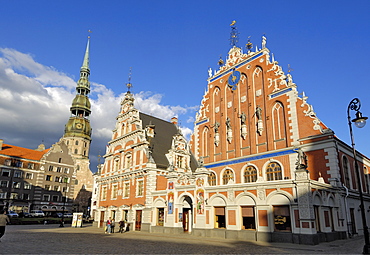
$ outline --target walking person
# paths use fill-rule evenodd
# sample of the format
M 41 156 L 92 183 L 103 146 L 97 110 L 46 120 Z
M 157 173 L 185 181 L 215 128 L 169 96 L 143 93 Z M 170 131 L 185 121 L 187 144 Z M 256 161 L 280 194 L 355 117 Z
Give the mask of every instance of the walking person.
M 10 223 L 10 221 L 7 215 L 6 216 L 6 212 L 5 210 L 1 210 L 0 213 L 0 240 L 1 238 L 5 233 L 5 228 L 7 223 Z M 0 241 L 1 243 L 1 239 Z
M 111 221 L 111 233 L 114 233 L 115 226 L 115 222 L 113 218 Z
M 109 217 L 106 223 L 106 229 L 105 233 L 111 234 L 111 217 Z
M 121 233 L 125 232 L 125 221 L 123 220 L 122 219 L 119 223 L 119 231 L 117 232 Z

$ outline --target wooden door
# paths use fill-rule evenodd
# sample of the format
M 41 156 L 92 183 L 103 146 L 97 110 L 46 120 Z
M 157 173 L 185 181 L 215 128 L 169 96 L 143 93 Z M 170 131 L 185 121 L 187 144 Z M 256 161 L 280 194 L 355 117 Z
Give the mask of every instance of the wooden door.
M 137 210 L 136 213 L 135 228 L 136 231 L 140 231 L 141 229 L 142 212 L 142 210 Z
M 103 227 L 105 224 L 104 225 L 105 220 L 104 222 L 105 213 L 106 212 L 102 211 L 101 210 L 100 221 L 99 227 Z
M 188 232 L 189 230 L 189 209 L 185 209 L 184 207 L 183 212 L 183 228 L 184 232 Z

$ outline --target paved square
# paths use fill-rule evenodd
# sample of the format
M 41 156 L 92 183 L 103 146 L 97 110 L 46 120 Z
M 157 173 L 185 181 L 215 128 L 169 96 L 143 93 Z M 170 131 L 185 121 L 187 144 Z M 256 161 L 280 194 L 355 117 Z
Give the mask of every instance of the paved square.
M 202 238 L 187 234 L 179 234 L 175 235 L 150 233 L 144 232 L 134 232 L 107 234 L 101 229 L 88 225 L 81 228 L 71 228 L 69 224 L 63 228 L 59 228 L 57 224 L 52 224 L 48 225 L 7 225 L 5 236 L 1 239 L 0 248 L 0 254 L 247 254 L 331 254 L 361 254 L 363 243 L 363 237 L 358 237 L 346 240 L 340 240 L 328 243 L 323 243 L 313 246 L 292 244 L 274 243 L 251 242 L 213 238 Z

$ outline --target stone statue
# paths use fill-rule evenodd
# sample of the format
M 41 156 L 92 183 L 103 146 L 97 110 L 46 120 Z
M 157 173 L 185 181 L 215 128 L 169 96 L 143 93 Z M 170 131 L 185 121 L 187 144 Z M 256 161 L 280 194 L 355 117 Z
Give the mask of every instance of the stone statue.
M 209 67 L 208 72 L 209 77 L 212 77 L 212 69 L 210 68 Z
M 243 111 L 239 116 L 239 117 L 241 120 L 241 125 L 244 125 L 246 122 L 246 115 Z
M 221 125 L 217 122 L 215 122 L 214 127 L 215 134 L 216 133 L 220 132 L 219 131 L 219 127 Z
M 297 158 L 296 164 L 297 168 L 307 168 L 307 157 L 305 153 L 299 148 L 298 149 L 294 149 L 294 151 L 298 153 Z
M 255 113 L 259 121 L 261 119 L 262 115 L 262 108 L 259 106 L 257 106 L 256 111 Z
M 262 36 L 262 49 L 266 48 L 266 37 L 264 36 Z
M 231 124 L 230 119 L 231 118 L 227 117 L 226 122 L 227 129 L 231 129 Z

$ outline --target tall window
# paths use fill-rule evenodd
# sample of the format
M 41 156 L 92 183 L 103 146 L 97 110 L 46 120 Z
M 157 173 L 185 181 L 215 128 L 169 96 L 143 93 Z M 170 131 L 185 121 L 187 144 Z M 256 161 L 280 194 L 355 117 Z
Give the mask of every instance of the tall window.
M 249 166 L 245 169 L 244 174 L 244 181 L 245 183 L 256 182 L 257 180 L 257 172 L 256 168 L 252 166 Z
M 280 165 L 279 164 L 275 162 L 272 162 L 268 164 L 266 171 L 267 181 L 283 180 L 282 179 L 282 170 Z
M 202 153 L 203 157 L 208 156 L 210 155 L 208 149 L 209 134 L 209 130 L 208 127 L 205 127 L 203 131 L 202 138 L 202 146 L 203 148 Z
M 223 185 L 224 185 L 228 184 L 230 180 L 234 180 L 234 176 L 233 172 L 229 169 L 228 169 L 224 171 L 222 179 L 223 179 Z
M 113 185 L 112 188 L 112 194 L 111 198 L 113 199 L 117 199 L 117 195 L 118 185 Z
M 132 165 L 132 158 L 131 154 L 130 154 L 126 156 L 126 168 L 130 168 Z
M 102 187 L 101 200 L 106 200 L 107 192 L 107 187 Z
M 125 198 L 129 197 L 130 191 L 130 183 L 128 182 L 127 181 L 124 185 L 124 197 L 127 197 Z
M 119 158 L 116 158 L 114 161 L 114 171 L 118 171 L 119 169 Z
M 53 166 L 51 164 L 49 167 L 49 171 L 53 171 Z
M 216 186 L 216 176 L 214 172 L 211 172 L 208 176 L 208 182 L 210 186 Z
M 32 179 L 33 177 L 32 173 L 26 173 L 25 178 L 26 179 Z
M 137 196 L 143 196 L 144 188 L 144 182 L 143 180 L 139 180 L 137 183 Z
M 273 128 L 274 140 L 277 141 L 285 138 L 285 127 L 284 110 L 283 105 L 279 102 L 277 102 L 274 106 L 272 112 L 273 119 L 272 124 L 273 122 Z
M 345 187 L 346 185 L 349 189 L 351 187 L 350 183 L 349 170 L 349 166 L 347 157 L 343 157 L 343 169 L 344 181 Z
M 242 229 L 255 229 L 255 220 L 254 207 L 252 206 L 243 206 L 241 207 L 242 217 Z

